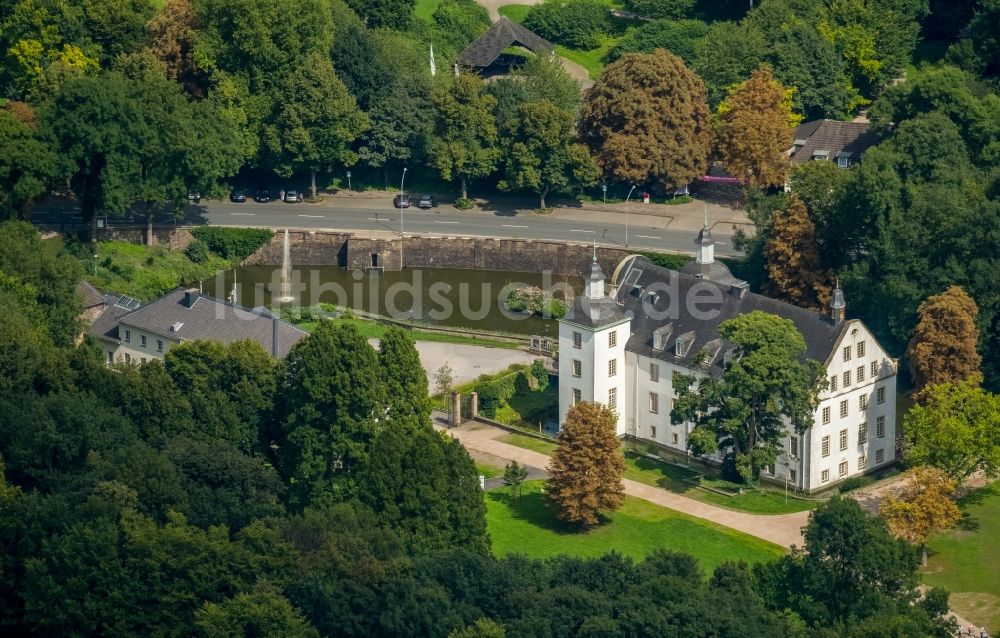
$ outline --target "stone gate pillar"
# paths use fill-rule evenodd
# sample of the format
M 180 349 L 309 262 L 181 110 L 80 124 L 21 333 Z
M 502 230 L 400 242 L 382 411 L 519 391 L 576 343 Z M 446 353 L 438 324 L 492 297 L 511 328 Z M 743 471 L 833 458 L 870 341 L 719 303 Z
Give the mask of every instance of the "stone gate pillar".
M 469 419 L 476 419 L 478 416 L 478 393 L 473 391 L 470 395 L 470 406 Z
M 461 405 L 461 394 L 457 392 L 453 392 L 451 398 L 452 402 L 451 407 L 451 415 L 452 419 L 451 423 L 452 427 L 456 427 L 462 424 Z

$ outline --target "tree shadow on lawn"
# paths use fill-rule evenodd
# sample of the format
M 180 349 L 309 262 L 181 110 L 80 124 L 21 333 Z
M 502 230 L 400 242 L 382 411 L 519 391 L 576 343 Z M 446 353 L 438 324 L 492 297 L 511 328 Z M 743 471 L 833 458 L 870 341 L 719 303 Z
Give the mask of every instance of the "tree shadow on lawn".
M 645 472 L 656 473 L 661 476 L 655 480 L 657 486 L 672 492 L 684 494 L 697 488 L 695 484 L 682 480 L 686 478 L 693 478 L 697 474 L 680 468 L 639 455 L 626 453 L 626 456 L 635 467 Z
M 612 521 L 609 517 L 599 515 L 599 524 L 593 527 L 587 528 L 562 522 L 556 518 L 554 507 L 541 492 L 532 492 L 516 497 L 504 490 L 494 490 L 487 493 L 487 498 L 506 507 L 515 519 L 527 522 L 537 527 L 562 535 L 577 535 L 605 525 Z

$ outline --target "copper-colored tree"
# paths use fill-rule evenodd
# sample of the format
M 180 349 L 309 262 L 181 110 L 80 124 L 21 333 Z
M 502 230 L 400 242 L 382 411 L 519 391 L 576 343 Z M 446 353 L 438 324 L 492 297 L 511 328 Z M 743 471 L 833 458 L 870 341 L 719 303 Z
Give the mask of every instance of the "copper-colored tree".
M 898 496 L 887 496 L 880 506 L 880 513 L 885 519 L 890 531 L 894 535 L 922 548 L 922 564 L 926 566 L 927 559 L 926 542 L 929 535 L 934 531 L 953 527 L 963 518 L 961 512 L 952 499 L 956 489 L 956 483 L 940 469 L 925 466 L 916 468 L 910 473 L 908 481 Z
M 830 300 L 832 274 L 822 266 L 815 234 L 815 227 L 802 201 L 792 194 L 788 201 L 787 210 L 775 214 L 770 238 L 763 249 L 769 276 L 769 293 L 801 307 L 823 312 Z
M 942 293 L 928 297 L 919 307 L 919 320 L 907 350 L 912 381 L 918 393 L 928 386 L 948 382 L 958 382 L 968 379 L 981 380 L 980 366 L 981 358 L 976 349 L 979 335 L 976 322 L 979 312 L 976 302 L 959 286 L 951 286 Z
M 782 185 L 785 181 L 791 161 L 786 151 L 792 146 L 794 117 L 791 108 L 791 93 L 775 80 L 769 67 L 760 67 L 745 81 L 734 86 L 719 108 L 718 144 L 724 164 L 731 175 L 746 179 L 753 186 L 763 187 Z
M 188 93 L 196 97 L 204 97 L 207 81 L 206 74 L 199 68 L 195 58 L 195 46 L 198 29 L 196 13 L 189 0 L 168 0 L 149 24 L 149 49 L 165 66 L 168 77 L 181 83 Z
M 558 518 L 566 522 L 586 527 L 598 523 L 598 513 L 612 511 L 621 506 L 624 500 L 622 477 L 625 466 L 616 433 L 616 417 L 612 411 L 598 403 L 582 402 L 570 407 L 560 433 L 558 448 L 552 457 L 548 470 L 550 476 L 546 487 L 549 500 L 555 505 Z
M 579 126 L 581 137 L 591 148 L 595 158 L 607 176 L 615 180 L 637 183 L 656 180 L 669 187 L 686 184 L 706 171 L 711 140 L 710 115 L 703 81 L 685 66 L 681 58 L 659 48 L 651 54 L 627 54 L 606 68 L 584 98 Z

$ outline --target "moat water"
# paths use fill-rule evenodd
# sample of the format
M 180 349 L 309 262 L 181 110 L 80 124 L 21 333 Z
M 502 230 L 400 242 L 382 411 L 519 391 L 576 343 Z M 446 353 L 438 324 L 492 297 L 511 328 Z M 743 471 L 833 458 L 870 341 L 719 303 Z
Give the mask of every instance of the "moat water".
M 334 266 L 292 266 L 290 282 L 283 282 L 281 266 L 244 266 L 220 273 L 213 278 L 202 282 L 204 292 L 220 298 L 231 298 L 235 286 L 236 302 L 248 307 L 276 306 L 283 290 L 289 290 L 292 301 L 280 305 L 284 307 L 309 307 L 322 303 L 412 322 L 530 335 L 558 336 L 556 319 L 511 312 L 502 305 L 509 291 L 522 286 L 537 286 L 560 298 L 580 293 L 583 279 L 542 273 L 485 271 L 461 269 L 406 268 L 400 271 L 350 270 Z

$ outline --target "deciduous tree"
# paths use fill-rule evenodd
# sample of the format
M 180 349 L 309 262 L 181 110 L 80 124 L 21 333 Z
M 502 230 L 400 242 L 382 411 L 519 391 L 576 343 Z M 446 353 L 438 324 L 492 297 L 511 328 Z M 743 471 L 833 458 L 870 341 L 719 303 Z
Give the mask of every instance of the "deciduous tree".
M 977 325 L 979 310 L 974 300 L 959 286 L 950 286 L 940 294 L 928 297 L 919 307 L 919 319 L 907 349 L 911 377 L 916 391 L 920 392 L 928 386 L 944 383 L 956 383 L 969 379 L 980 381 L 982 377 L 980 370 L 981 358 L 977 351 L 979 332 Z
M 923 402 L 912 407 L 904 417 L 903 428 L 907 460 L 914 464 L 931 466 L 940 469 L 953 479 L 961 483 L 978 471 L 982 471 L 988 476 L 996 476 L 1000 469 L 1000 396 L 984 391 L 975 381 L 967 380 L 957 384 L 947 383 L 927 387 L 923 395 Z
M 555 505 L 557 517 L 565 522 L 584 527 L 597 525 L 599 514 L 616 510 L 624 501 L 624 487 L 621 481 L 625 466 L 616 433 L 616 415 L 605 406 L 590 402 L 580 402 L 569 409 L 559 435 L 559 446 L 553 455 L 548 468 L 549 478 L 546 484 L 547 498 Z
M 503 477 L 504 485 L 510 488 L 512 496 L 520 495 L 521 487 L 524 481 L 527 477 L 528 471 L 527 466 L 519 464 L 516 460 L 513 460 L 505 466 Z
M 963 515 L 953 500 L 957 483 L 938 468 L 922 466 L 909 472 L 904 486 L 898 495 L 887 495 L 880 507 L 880 513 L 887 523 L 890 532 L 912 544 L 921 547 L 921 565 L 927 566 L 927 539 L 932 532 L 954 527 L 961 519 Z
M 430 151 L 433 165 L 445 180 L 459 179 L 461 186 L 461 198 L 468 199 L 468 180 L 488 175 L 495 170 L 500 154 L 497 144 L 497 132 L 492 110 L 496 105 L 496 99 L 485 91 L 482 80 L 477 76 L 466 74 L 455 78 L 451 84 L 436 91 L 433 99 L 435 110 L 435 135 Z
M 711 454 L 717 450 L 735 466 L 738 479 L 749 482 L 757 479 L 760 469 L 773 463 L 785 437 L 789 434 L 785 420 L 790 422 L 792 432 L 801 433 L 813 424 L 813 414 L 818 403 L 817 395 L 824 376 L 822 364 L 814 360 L 800 361 L 806 348 L 804 340 L 792 321 L 759 311 L 755 311 L 726 321 L 719 325 L 719 337 L 736 347 L 738 355 L 727 367 L 721 380 L 707 376 L 696 383 L 694 375 L 675 375 L 673 384 L 677 396 L 670 419 L 675 424 L 693 422 L 695 427 L 688 439 L 688 446 L 695 454 Z
M 770 293 L 798 306 L 822 312 L 828 307 L 831 293 L 832 273 L 822 265 L 815 234 L 815 227 L 807 212 L 804 203 L 793 194 L 787 200 L 787 209 L 774 215 L 769 239 L 763 250 L 769 278 L 768 285 Z
M 26 217 L 34 199 L 44 194 L 48 182 L 56 172 L 57 158 L 40 137 L 37 125 L 16 116 L 15 111 L 33 114 L 33 109 L 25 105 L 18 110 L 12 102 L 0 109 L 0 219 Z
M 786 181 L 790 163 L 787 153 L 793 142 L 793 128 L 802 117 L 794 115 L 791 108 L 791 91 L 775 80 L 769 67 L 760 67 L 744 82 L 733 87 L 718 109 L 719 123 L 719 145 L 723 161 L 729 174 L 745 179 L 751 186 L 764 187 L 781 185 Z
M 574 120 L 572 112 L 562 110 L 547 100 L 522 104 L 518 110 L 518 116 L 509 122 L 504 137 L 506 141 L 506 179 L 499 183 L 500 189 L 529 189 L 539 195 L 539 208 L 546 209 L 545 199 L 550 191 L 594 185 L 598 182 L 599 172 L 586 146 L 576 141 Z
M 710 116 L 703 82 L 675 55 L 661 49 L 651 54 L 628 54 L 605 68 L 595 84 L 586 94 L 579 127 L 581 137 L 590 146 L 595 158 L 607 176 L 616 180 L 638 183 L 656 181 L 668 187 L 687 184 L 707 169 L 710 140 Z

